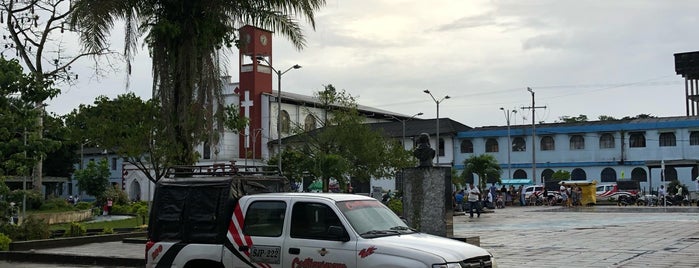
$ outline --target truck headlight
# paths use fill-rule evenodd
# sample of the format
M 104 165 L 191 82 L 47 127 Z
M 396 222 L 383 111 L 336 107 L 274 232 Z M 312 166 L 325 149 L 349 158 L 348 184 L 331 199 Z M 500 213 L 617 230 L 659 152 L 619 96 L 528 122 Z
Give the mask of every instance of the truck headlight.
M 433 263 L 432 268 L 461 268 L 461 267 L 460 263 L 456 262 L 458 263 L 450 263 L 438 264 L 434 264 Z

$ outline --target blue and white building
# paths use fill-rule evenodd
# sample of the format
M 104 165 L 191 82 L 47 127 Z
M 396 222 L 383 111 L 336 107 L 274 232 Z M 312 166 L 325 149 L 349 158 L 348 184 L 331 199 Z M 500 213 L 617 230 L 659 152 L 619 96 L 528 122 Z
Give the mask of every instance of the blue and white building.
M 509 132 L 507 126 L 480 127 L 458 133 L 457 138 L 458 147 L 454 147 L 455 169 L 464 170 L 464 160 L 474 155 L 491 154 L 497 159 L 503 170 L 503 178 L 508 179 L 506 174 L 512 174 L 510 179 L 528 179 L 531 183 L 538 184 L 550 179 L 552 174 L 558 170 L 570 171 L 572 180 L 582 180 L 604 182 L 615 182 L 621 180 L 637 180 L 644 189 L 656 188 L 662 183 L 674 180 L 678 180 L 693 190 L 697 190 L 694 182 L 699 174 L 699 117 L 692 116 L 570 123 L 547 123 L 535 125 L 535 140 L 532 140 L 532 125 L 511 126 Z M 531 151 L 534 143 L 535 151 Z M 536 159 L 535 165 L 531 159 Z

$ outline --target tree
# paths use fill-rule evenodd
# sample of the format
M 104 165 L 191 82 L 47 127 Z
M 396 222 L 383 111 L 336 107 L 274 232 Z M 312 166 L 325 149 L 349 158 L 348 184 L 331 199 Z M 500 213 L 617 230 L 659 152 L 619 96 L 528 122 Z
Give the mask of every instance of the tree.
M 464 172 L 463 170 L 462 175 L 466 181 L 467 174 L 474 173 L 479 176 L 479 181 L 478 185 L 479 189 L 485 189 L 487 182 L 492 182 L 501 183 L 501 179 L 500 176 L 502 171 L 497 161 L 493 155 L 487 154 L 480 155 L 475 155 L 470 157 L 464 161 Z
M 34 104 L 57 94 L 58 90 L 54 89 L 48 84 L 38 84 L 31 74 L 25 74 L 17 59 L 7 60 L 0 57 L 0 175 L 14 175 L 29 176 L 34 166 L 39 162 L 42 157 L 58 148 L 59 142 L 44 138 L 40 133 L 41 129 L 36 122 L 40 117 L 41 111 L 35 108 Z
M 81 105 L 66 116 L 66 124 L 70 127 L 72 139 L 80 145 L 86 143 L 104 148 L 110 149 L 140 170 L 149 180 L 155 183 L 164 176 L 170 164 L 168 156 L 176 153 L 175 149 L 168 143 L 161 142 L 158 138 L 161 131 L 160 122 L 152 119 L 157 116 L 158 105 L 152 100 L 144 102 L 132 92 L 118 96 L 113 100 L 103 96 L 97 97 L 92 105 Z
M 562 170 L 558 170 L 552 174 L 551 179 L 554 180 L 558 181 L 565 180 L 570 180 L 571 176 L 570 172 L 568 171 Z
M 126 20 L 125 51 L 128 70 L 140 36 L 144 34 L 152 60 L 153 80 L 153 95 L 159 102 L 161 107 L 158 119 L 165 125 L 159 141 L 177 146 L 173 161 L 177 164 L 193 164 L 197 157 L 194 150 L 195 145 L 208 139 L 213 131 L 223 131 L 223 112 L 222 89 L 219 50 L 237 44 L 237 23 L 250 24 L 269 29 L 289 38 L 299 50 L 306 44 L 300 27 L 294 16 L 305 18 L 315 29 L 314 12 L 325 4 L 325 0 L 274 1 L 270 0 L 236 1 L 211 0 L 205 1 L 179 0 L 75 0 L 74 5 L 76 10 L 71 16 L 71 24 L 81 29 L 81 42 L 88 51 L 96 51 L 108 44 L 106 37 L 115 20 L 122 19 Z
M 585 115 L 582 114 L 576 117 L 567 116 L 563 116 L 559 117 L 559 120 L 562 122 L 567 123 L 586 122 L 588 121 L 588 117 Z
M 372 129 L 369 124 L 364 124 L 365 119 L 359 112 L 354 98 L 343 90 L 338 92 L 332 85 L 327 85 L 324 90 L 316 94 L 324 111 L 322 115 L 309 111 L 316 119 L 320 119 L 321 128 L 308 132 L 302 133 L 289 140 L 290 145 L 285 148 L 282 160 L 285 167 L 284 174 L 291 178 L 298 179 L 308 174 L 323 179 L 323 191 L 328 191 L 329 179 L 334 177 L 343 187 L 350 177 L 362 181 L 367 181 L 371 178 L 380 178 L 393 177 L 400 169 L 413 165 L 414 160 L 410 152 L 406 151 L 398 141 L 385 138 L 380 131 Z
M 87 167 L 76 171 L 74 176 L 78 182 L 78 186 L 80 190 L 84 191 L 88 194 L 96 197 L 97 198 L 101 197 L 105 192 L 109 184 L 109 180 L 110 172 L 107 160 L 103 159 L 97 163 L 93 161 L 88 162 Z
M 106 46 L 101 48 L 88 51 L 68 51 L 69 46 L 65 46 L 62 42 L 65 33 L 72 33 L 72 28 L 67 28 L 66 19 L 73 11 L 72 0 L 34 0 L 28 1 L 0 0 L 0 23 L 5 24 L 2 30 L 5 50 L 1 53 L 0 57 L 14 58 L 22 62 L 22 65 L 26 67 L 35 84 L 48 88 L 54 84 L 71 84 L 79 77 L 71 69 L 71 65 L 82 58 L 91 57 L 95 62 L 95 70 L 99 73 L 102 67 L 110 64 L 98 63 L 99 56 L 112 53 Z M 35 121 L 37 139 L 43 139 L 43 103 L 46 99 L 55 97 L 58 92 L 43 97 L 34 99 L 33 107 L 37 112 Z M 43 155 L 39 155 L 39 159 L 34 166 L 34 184 L 35 190 L 41 191 L 43 171 Z
M 620 119 L 617 119 L 611 116 L 604 115 L 600 115 L 599 117 L 598 115 L 598 120 L 601 121 L 616 121 Z

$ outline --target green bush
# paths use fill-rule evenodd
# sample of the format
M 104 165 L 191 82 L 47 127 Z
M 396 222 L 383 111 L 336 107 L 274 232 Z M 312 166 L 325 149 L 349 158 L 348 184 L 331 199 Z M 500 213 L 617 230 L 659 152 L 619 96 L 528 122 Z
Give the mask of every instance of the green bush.
M 0 233 L 0 251 L 7 251 L 9 250 L 9 246 L 12 241 L 9 237 L 2 233 Z
M 99 197 L 96 202 L 101 206 L 102 205 L 107 203 L 107 199 L 111 198 L 113 201 L 113 206 L 116 205 L 126 205 L 130 202 L 126 193 L 118 187 L 108 187 L 103 196 Z
M 103 228 L 102 234 L 113 234 L 114 232 L 113 228 L 109 227 L 104 227 L 106 228 Z
M 395 213 L 400 216 L 404 215 L 403 214 L 403 205 L 401 199 L 397 198 L 393 198 L 395 199 L 392 199 L 388 202 L 387 207 L 389 208 Z
M 78 202 L 75 206 L 78 210 L 82 210 L 91 209 L 93 207 L 93 203 L 89 202 Z
M 83 224 L 76 222 L 71 222 L 70 228 L 67 231 L 64 236 L 69 237 L 75 237 L 84 236 L 87 230 L 85 226 Z
M 119 214 L 130 214 L 130 206 L 126 205 L 121 205 L 115 204 L 112 206 L 111 213 L 112 214 L 114 215 Z
M 0 233 L 4 234 L 10 238 L 11 240 L 16 241 L 20 240 L 20 237 L 23 237 L 21 228 L 17 225 L 10 224 L 7 222 L 4 222 L 0 223 Z
M 40 210 L 64 210 L 69 211 L 74 209 L 73 205 L 68 203 L 65 199 L 57 197 L 56 198 L 52 198 L 47 200 L 41 205 Z
M 23 222 L 20 227 L 22 232 L 23 236 L 21 240 L 30 240 L 47 239 L 50 237 L 50 233 L 49 224 L 44 221 L 43 219 L 39 219 L 33 216 L 28 216 Z

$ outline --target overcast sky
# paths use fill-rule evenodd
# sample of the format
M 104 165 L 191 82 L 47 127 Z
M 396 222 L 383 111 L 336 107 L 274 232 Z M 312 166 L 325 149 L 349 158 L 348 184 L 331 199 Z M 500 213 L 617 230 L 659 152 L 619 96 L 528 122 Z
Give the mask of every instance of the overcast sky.
M 519 110 L 511 124 L 531 124 L 531 111 L 520 109 L 533 103 L 527 86 L 535 91 L 536 106 L 547 106 L 536 111 L 536 121 L 555 122 L 562 116 L 586 115 L 592 120 L 603 114 L 619 118 L 643 113 L 658 116 L 685 116 L 684 79 L 675 73 L 673 53 L 699 51 L 699 38 L 696 28 L 699 23 L 699 1 L 656 1 L 634 0 L 595 1 L 552 0 L 530 1 L 513 0 L 507 1 L 327 0 L 327 6 L 318 12 L 315 32 L 306 27 L 307 47 L 298 52 L 280 35 L 274 38 L 274 63 L 276 69 L 285 69 L 295 64 L 303 65 L 302 69 L 289 71 L 282 78 L 283 91 L 311 95 L 330 83 L 356 97 L 360 104 L 411 115 L 423 112 L 422 118 L 436 118 L 436 103 L 422 90 L 429 89 L 438 99 L 446 95 L 452 97 L 440 103 L 440 118 L 447 117 L 473 127 L 507 124 L 501 107 Z M 115 96 L 131 90 L 145 99 L 151 96 L 150 60 L 146 50 L 140 50 L 129 90 L 125 88 L 125 73 L 119 72 L 98 81 L 88 73 L 82 74 L 78 86 L 63 89 L 64 94 L 49 102 L 48 111 L 65 114 L 81 103 L 91 103 L 97 95 Z M 228 73 L 237 81 L 237 51 L 233 51 Z M 124 36 L 116 31 L 113 39 L 120 40 Z M 115 47 L 121 51 L 121 45 L 115 40 Z

